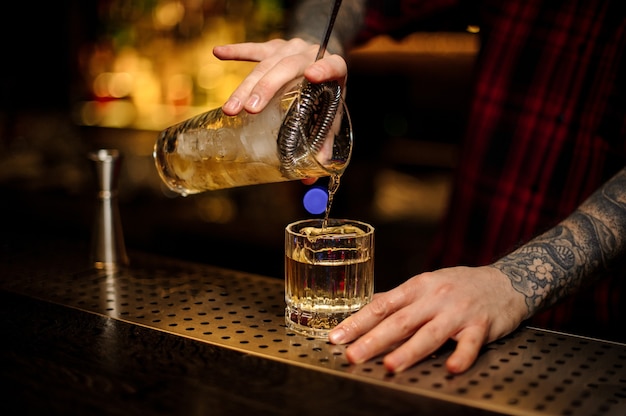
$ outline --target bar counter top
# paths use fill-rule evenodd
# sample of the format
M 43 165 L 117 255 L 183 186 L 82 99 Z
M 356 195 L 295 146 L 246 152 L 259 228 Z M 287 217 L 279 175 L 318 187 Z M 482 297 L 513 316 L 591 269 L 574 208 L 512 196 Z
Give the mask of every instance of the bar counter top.
M 0 245 L 0 311 L 4 333 L 0 346 L 0 375 L 2 379 L 2 414 L 211 415 L 233 414 L 274 415 L 344 414 L 349 415 L 494 415 L 626 415 L 626 345 L 526 327 L 484 348 L 475 365 L 463 375 L 449 375 L 443 366 L 452 346 L 447 346 L 403 373 L 393 374 L 386 372 L 379 357 L 360 365 L 349 365 L 344 354 L 345 347 L 296 334 L 284 326 L 284 284 L 281 278 L 264 276 L 130 251 L 131 266 L 111 274 L 88 267 L 87 243 L 4 233 Z

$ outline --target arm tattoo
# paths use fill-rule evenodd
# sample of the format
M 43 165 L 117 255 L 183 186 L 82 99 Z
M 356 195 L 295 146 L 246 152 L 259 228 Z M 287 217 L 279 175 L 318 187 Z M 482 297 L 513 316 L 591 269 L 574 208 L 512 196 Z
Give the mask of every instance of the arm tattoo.
M 579 208 L 560 224 L 492 264 L 509 278 L 514 289 L 525 296 L 529 317 L 539 310 L 552 305 L 564 297 L 575 291 L 600 273 L 609 269 L 626 251 L 626 168 L 618 173 L 585 201 Z
M 324 0 L 304 0 L 298 2 L 291 16 L 289 27 L 287 31 L 287 37 L 291 38 L 298 37 L 315 44 L 320 42 L 324 34 L 331 10 L 332 1 Z M 343 0 L 329 41 L 328 52 L 334 53 L 343 54 L 345 48 L 352 40 L 362 25 L 366 9 L 367 0 Z

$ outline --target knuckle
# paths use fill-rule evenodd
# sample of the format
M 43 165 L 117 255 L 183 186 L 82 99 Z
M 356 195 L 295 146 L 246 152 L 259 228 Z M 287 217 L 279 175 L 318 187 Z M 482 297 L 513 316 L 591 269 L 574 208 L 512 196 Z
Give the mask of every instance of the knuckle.
M 257 82 L 253 90 L 261 95 L 265 95 L 269 94 L 272 90 L 272 86 L 270 82 L 266 79 L 262 77 Z
M 454 291 L 455 287 L 456 286 L 451 283 L 445 282 L 438 284 L 435 290 L 435 295 L 439 297 L 447 297 Z
M 438 325 L 424 325 L 420 330 L 427 338 L 431 340 L 435 343 L 439 345 L 443 344 L 448 338 L 448 334 L 444 332 L 442 327 Z
M 272 45 L 274 46 L 278 45 L 282 45 L 289 42 L 281 38 L 275 38 L 271 39 L 266 42 L 268 45 Z
M 310 44 L 304 40 L 300 38 L 293 38 L 286 42 L 282 47 L 288 54 L 299 53 L 304 50 L 308 50 L 310 48 Z
M 375 317 L 380 319 L 386 317 L 388 314 L 388 303 L 385 299 L 379 298 L 374 298 L 368 306 L 369 312 Z
M 398 311 L 394 316 L 394 325 L 398 334 L 400 334 L 402 338 L 409 336 L 413 334 L 417 331 L 417 324 L 412 316 L 402 311 Z
M 287 42 L 287 45 L 291 47 L 298 48 L 304 47 L 308 45 L 308 42 L 307 42 L 301 38 L 296 37 L 291 39 Z

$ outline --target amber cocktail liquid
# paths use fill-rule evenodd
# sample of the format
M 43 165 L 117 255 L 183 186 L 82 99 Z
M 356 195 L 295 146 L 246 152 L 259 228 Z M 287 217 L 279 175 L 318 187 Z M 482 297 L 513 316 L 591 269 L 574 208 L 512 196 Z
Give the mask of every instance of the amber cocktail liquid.
M 348 113 L 337 86 L 325 84 L 297 84 L 286 88 L 274 97 L 262 113 L 250 114 L 243 111 L 238 116 L 226 116 L 220 108 L 206 112 L 166 129 L 159 134 L 154 149 L 154 158 L 158 172 L 165 184 L 172 190 L 184 195 L 219 189 L 341 174 L 349 163 L 352 149 L 352 130 Z
M 329 331 L 340 322 L 370 301 L 374 290 L 374 273 L 373 269 L 374 247 L 374 228 L 368 224 L 359 221 L 330 219 L 324 228 L 322 219 L 311 219 L 293 223 L 287 226 L 285 243 L 286 323 L 288 328 L 303 334 L 319 337 L 326 337 Z

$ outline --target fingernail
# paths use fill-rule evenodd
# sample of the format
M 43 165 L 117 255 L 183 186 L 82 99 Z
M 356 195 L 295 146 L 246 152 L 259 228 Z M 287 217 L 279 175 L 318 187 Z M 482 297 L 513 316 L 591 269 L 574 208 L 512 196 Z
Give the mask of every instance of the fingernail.
M 458 358 L 453 355 L 446 361 L 446 367 L 449 372 L 454 374 L 462 372 L 464 369 L 464 363 L 458 359 Z
M 365 361 L 365 352 L 362 347 L 358 344 L 353 344 L 347 348 L 346 353 L 350 361 L 356 364 L 357 364 L 361 363 Z
M 257 108 L 260 102 L 260 98 L 259 96 L 255 94 L 256 95 L 252 95 L 247 102 L 247 106 L 250 108 L 254 109 Z
M 230 98 L 223 106 L 223 108 L 226 112 L 231 113 L 236 113 L 239 111 L 240 107 L 240 102 L 238 99 L 234 98 Z
M 407 367 L 406 364 L 401 357 L 397 357 L 392 354 L 384 357 L 383 362 L 386 369 L 391 372 L 401 372 Z
M 340 344 L 344 342 L 345 341 L 346 335 L 344 330 L 339 328 L 334 328 L 329 334 L 329 341 L 334 344 Z

